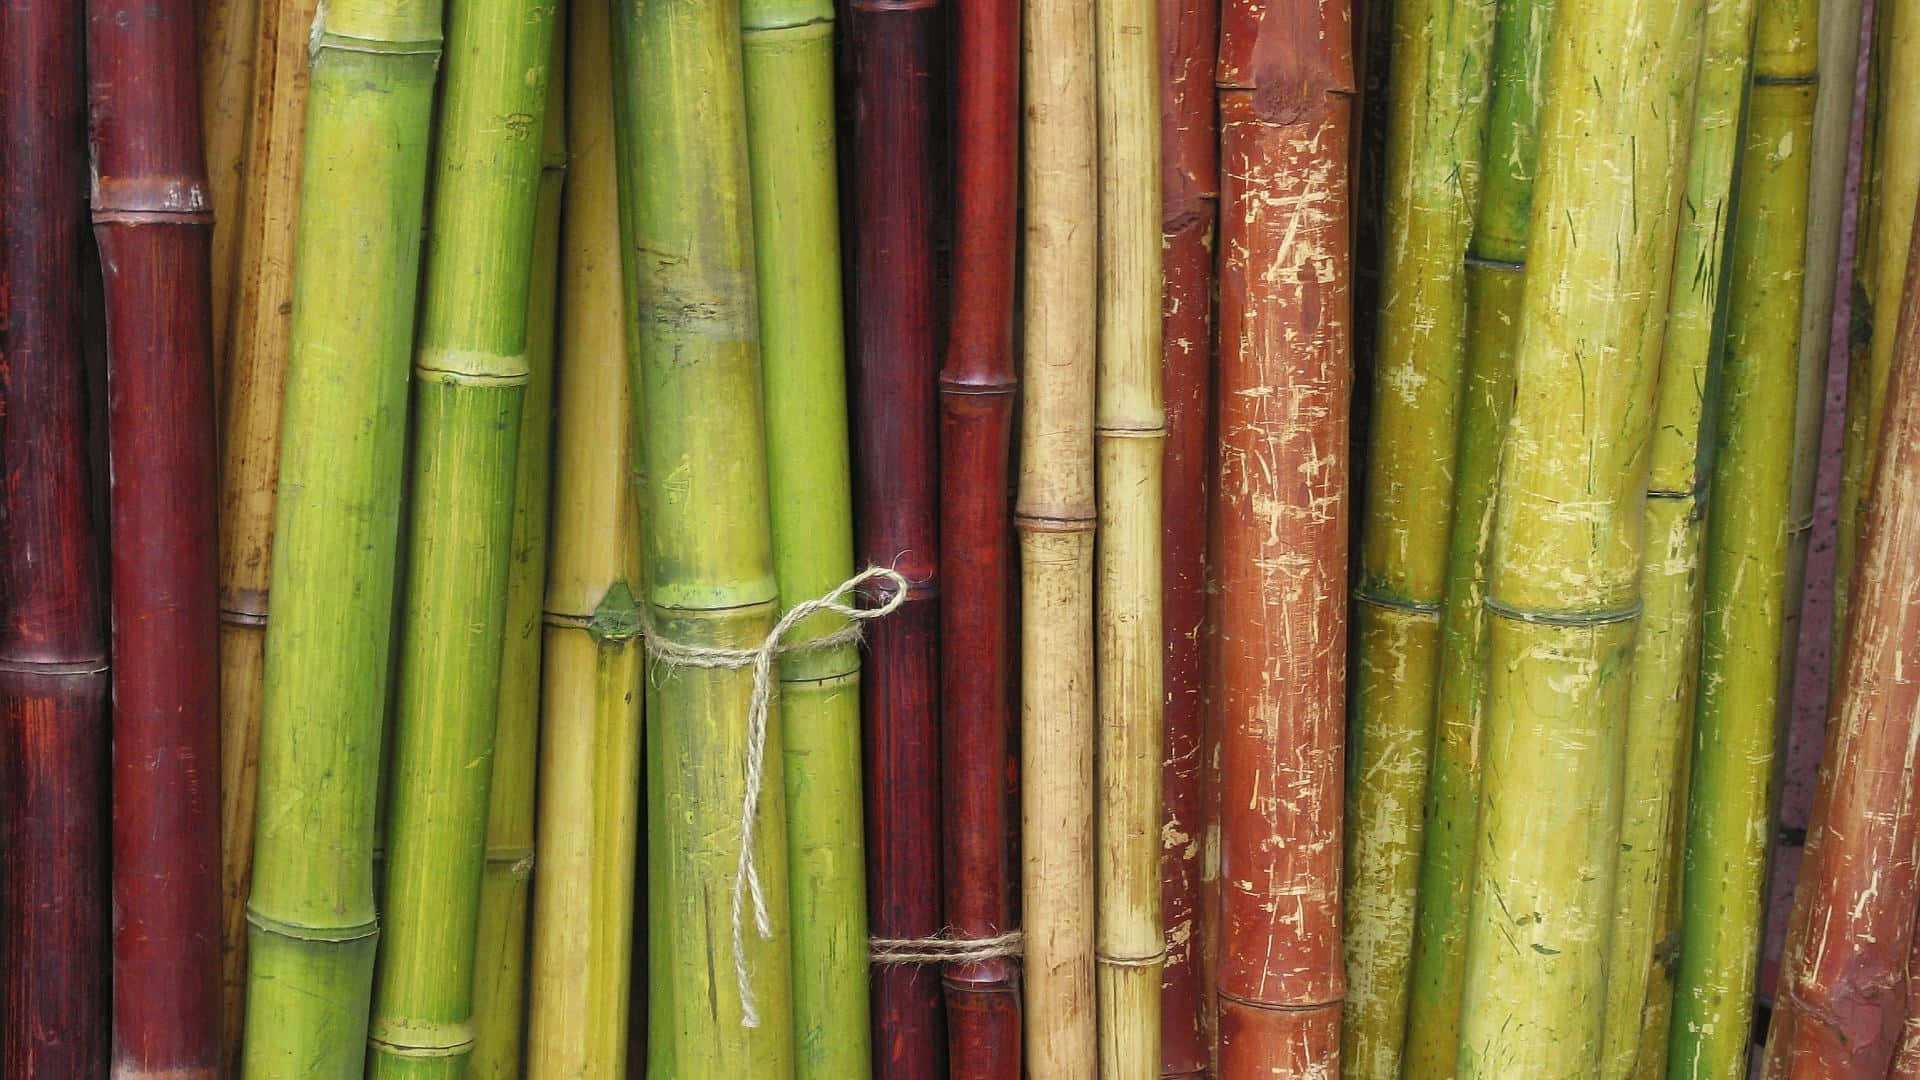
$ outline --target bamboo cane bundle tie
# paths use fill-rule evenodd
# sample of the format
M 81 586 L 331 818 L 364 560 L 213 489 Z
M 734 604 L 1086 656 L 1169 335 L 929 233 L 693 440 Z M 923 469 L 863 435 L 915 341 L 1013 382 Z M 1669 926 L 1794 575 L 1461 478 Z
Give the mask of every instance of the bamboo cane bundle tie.
M 1019 957 L 1023 954 L 1024 939 L 1021 931 L 1015 930 L 998 935 L 981 938 L 955 938 L 947 933 L 918 939 L 869 938 L 870 959 L 873 964 L 888 965 L 935 963 L 975 963 L 993 959 Z
M 741 815 L 741 848 L 731 892 L 731 932 L 734 968 L 741 1002 L 743 1027 L 754 1028 L 759 1024 L 744 948 L 743 902 L 751 898 L 755 930 L 763 940 L 772 938 L 772 929 L 753 853 L 755 826 L 762 787 L 769 712 L 777 688 L 772 666 L 779 656 L 826 650 L 861 641 L 864 622 L 892 614 L 907 600 L 910 584 L 904 575 L 889 567 L 871 566 L 822 595 L 792 606 L 756 648 L 716 647 L 675 642 L 660 635 L 652 623 L 649 607 L 641 605 L 637 614 L 652 659 L 668 667 L 730 670 L 753 669 L 752 695 L 749 703 L 746 773 Z M 786 643 L 784 638 L 809 617 L 827 611 L 849 620 L 842 628 L 806 641 Z M 862 609 L 842 602 L 839 598 L 876 579 L 889 582 L 893 588 L 880 606 Z

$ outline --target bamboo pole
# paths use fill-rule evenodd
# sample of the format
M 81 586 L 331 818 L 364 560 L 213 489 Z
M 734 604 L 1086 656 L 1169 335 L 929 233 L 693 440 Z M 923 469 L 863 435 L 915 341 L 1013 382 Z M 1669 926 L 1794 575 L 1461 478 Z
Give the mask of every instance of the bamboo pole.
M 1092 1080 L 1097 1070 L 1093 853 L 1094 591 L 1095 480 L 1093 427 L 1096 389 L 1098 132 L 1094 0 L 1025 0 L 1023 62 L 1026 110 L 1023 137 L 1025 223 L 1022 386 L 1015 521 L 1020 545 L 1021 843 L 1027 1069 L 1031 1075 Z
M 1783 640 L 1792 441 L 1780 436 L 1794 421 L 1815 81 L 1817 7 L 1800 0 L 1763 0 L 1756 19 L 1752 86 L 1731 248 L 1727 335 L 1710 505 L 1697 723 L 1691 762 L 1679 967 L 1675 981 L 1669 1076 L 1739 1080 L 1747 1075 L 1751 1024 L 1772 842 L 1773 786 Z
M 227 370 L 226 349 L 233 301 L 242 284 L 243 265 L 240 261 L 243 211 L 257 174 L 253 161 L 253 116 L 257 106 L 255 89 L 260 47 L 272 41 L 262 33 L 278 18 L 281 0 L 201 0 L 197 5 L 199 91 L 196 107 L 200 109 L 208 193 L 214 210 L 210 244 L 212 377 L 216 395 Z
M 1678 268 L 1668 301 L 1648 474 L 1641 570 L 1642 611 L 1627 713 L 1619 849 L 1609 942 L 1602 1075 L 1624 1078 L 1642 1069 L 1665 1071 L 1679 918 L 1676 847 L 1683 849 L 1703 606 L 1701 571 L 1712 434 L 1705 421 L 1722 363 L 1734 193 L 1753 50 L 1756 5 L 1750 0 L 1719 0 L 1706 5 L 1684 194 L 1679 204 L 1674 265 Z
M 531 1080 L 588 1076 L 619 1080 L 627 1074 L 635 940 L 635 874 L 640 836 L 641 694 L 644 653 L 634 616 L 640 580 L 635 495 L 628 479 L 634 434 L 627 347 L 629 316 L 622 261 L 609 6 L 577 2 L 569 6 L 567 122 L 571 161 L 566 178 L 559 356 L 557 370 L 550 560 L 546 582 L 537 851 L 526 1076 Z
M 944 364 L 939 377 L 941 424 L 940 574 L 947 591 L 941 607 L 942 772 L 945 910 L 949 932 L 958 939 L 991 939 L 1015 927 L 1009 838 L 1015 834 L 1007 778 L 1013 729 L 1010 462 L 1016 386 L 1013 329 L 1019 174 L 1020 29 L 1018 0 L 961 4 L 956 13 L 955 144 L 953 296 Z M 1015 959 L 998 957 L 946 966 L 942 973 L 952 1080 L 1019 1080 L 1023 1041 Z
M 767 433 L 774 561 L 782 611 L 831 591 L 854 571 L 833 104 L 833 7 L 827 0 L 749 0 L 743 6 L 747 116 Z M 871 1059 L 860 747 L 860 658 L 856 644 L 783 657 L 780 680 L 788 809 L 787 836 L 792 913 L 795 1076 L 804 1080 L 853 1080 L 870 1075 Z M 787 640 L 797 644 L 846 628 L 845 618 L 824 612 L 802 622 Z
M 1225 1080 L 1336 1069 L 1344 979 L 1340 958 L 1342 716 L 1345 698 L 1348 407 L 1351 387 L 1349 163 L 1354 87 L 1349 4 L 1341 0 L 1310 0 L 1268 5 L 1235 0 L 1224 5 L 1217 81 L 1221 119 L 1222 253 L 1219 275 L 1218 469 L 1211 559 L 1220 576 L 1215 702 L 1221 733 L 1221 848 L 1218 1072 Z
M 1484 787 L 1477 831 L 1457 1071 L 1463 1077 L 1596 1073 L 1601 1059 L 1608 938 L 1614 895 L 1623 751 L 1637 623 L 1648 455 L 1660 362 L 1662 323 L 1674 254 L 1674 221 L 1686 168 L 1701 34 L 1701 4 L 1689 1 L 1656 9 L 1599 4 L 1562 7 L 1551 34 L 1522 315 L 1514 356 L 1513 408 L 1501 457 L 1488 562 Z
M 1432 744 L 1452 504 L 1467 372 L 1467 302 L 1465 261 L 1477 205 L 1496 7 L 1494 0 L 1426 0 L 1399 5 L 1394 15 L 1384 248 L 1359 569 L 1354 595 L 1353 697 L 1349 730 L 1344 902 L 1347 997 L 1343 1019 L 1343 1075 L 1399 1080 L 1409 1005 L 1416 902 Z
M 86 99 L 82 5 L 61 0 L 35 0 L 8 6 L 0 17 L 0 120 L 6 161 L 0 177 L 6 220 L 0 240 L 0 346 L 7 373 L 0 385 L 0 455 L 10 475 L 0 494 L 0 593 L 8 605 L 0 627 L 0 790 L 7 872 L 0 876 L 0 950 L 6 1007 L 0 1018 L 0 1071 L 11 1077 L 99 1077 L 108 1071 L 108 650 L 100 600 L 99 546 L 90 529 L 89 442 L 83 323 L 82 251 L 86 243 Z
M 1902 670 L 1905 651 L 1919 638 L 1920 534 L 1913 517 L 1920 481 L 1920 289 L 1906 289 L 1880 433 L 1883 439 L 1862 526 L 1856 600 L 1852 607 L 1836 700 L 1761 1075 L 1767 1079 L 1888 1077 L 1908 1013 L 1908 967 L 1920 897 L 1920 801 L 1910 765 L 1920 748 L 1920 695 Z M 1910 244 L 1906 279 L 1920 279 L 1920 245 Z
M 92 214 L 103 279 L 107 335 L 109 506 L 113 675 L 113 1076 L 217 1077 L 220 1057 L 218 702 L 214 376 L 210 353 L 210 209 L 204 162 L 191 0 L 139 6 L 96 0 L 86 6 Z
M 645 491 L 646 616 L 663 640 L 693 647 L 756 648 L 774 627 L 778 601 L 771 550 L 739 15 L 737 6 L 707 0 L 681 4 L 623 3 L 617 10 L 616 82 L 633 138 L 621 137 L 622 154 L 637 157 L 643 171 L 629 177 L 637 327 L 632 353 L 643 461 L 660 478 Z M 784 783 L 779 769 L 760 774 L 756 803 L 749 796 L 751 670 L 678 667 L 663 660 L 649 677 L 650 1074 L 664 1076 L 782 1076 L 793 1068 Z M 765 893 L 766 920 L 760 923 L 740 872 L 744 843 Z M 782 746 L 778 708 L 768 708 L 765 747 Z
M 1157 1077 L 1161 1052 L 1160 983 L 1166 948 L 1161 918 L 1160 879 L 1163 640 L 1161 489 L 1166 432 L 1161 379 L 1160 119 L 1157 8 L 1152 0 L 1095 0 L 1095 24 L 1098 151 L 1098 260 L 1096 417 L 1096 636 L 1095 819 L 1097 904 L 1095 953 L 1101 1076 L 1111 1079 Z
M 1162 903 L 1167 952 L 1161 975 L 1161 1076 L 1171 1078 L 1202 1076 L 1211 1060 L 1213 1001 L 1205 961 L 1210 922 L 1202 915 L 1201 892 L 1207 819 L 1203 761 L 1203 640 L 1206 617 L 1206 556 L 1211 424 L 1213 242 L 1218 209 L 1218 137 L 1211 78 L 1218 45 L 1218 0 L 1159 0 L 1162 189 L 1162 374 L 1167 433 L 1162 478 L 1162 530 L 1164 761 L 1162 776 Z
M 314 28 L 302 183 L 280 466 L 272 586 L 278 609 L 266 641 L 252 891 L 249 903 L 250 963 L 243 1073 L 246 1079 L 358 1077 L 363 1068 L 377 926 L 373 899 L 372 842 L 392 618 L 404 426 L 434 78 L 440 51 L 440 8 L 434 0 L 371 7 L 358 0 L 336 0 Z
M 235 292 L 230 303 L 226 377 L 221 389 L 220 538 L 221 761 L 225 1072 L 239 1075 L 246 1000 L 248 927 L 245 913 L 252 872 L 264 648 L 292 290 L 292 270 L 308 88 L 306 37 L 318 0 L 276 0 L 261 11 L 261 44 L 255 67 L 248 139 L 249 188 L 238 209 L 216 207 L 216 214 L 237 221 Z
M 530 267 L 525 355 L 528 375 L 518 439 L 503 645 L 476 948 L 473 1021 L 474 1039 L 468 1074 L 476 1080 L 516 1080 L 522 1076 L 525 1026 L 542 675 L 543 599 L 547 561 L 561 208 L 566 170 L 565 33 L 556 21 L 549 61 L 541 159 Z
M 1466 370 L 1459 427 L 1434 711 L 1403 1067 L 1408 1076 L 1451 1078 L 1455 1069 L 1465 968 L 1467 916 L 1482 778 L 1480 756 L 1485 695 L 1485 578 L 1498 460 L 1513 391 L 1512 352 L 1518 334 L 1537 151 L 1539 109 L 1547 41 L 1554 20 L 1555 0 L 1501 0 L 1496 17 L 1479 205 L 1464 264 L 1468 324 Z
M 937 323 L 934 288 L 934 33 L 942 12 L 934 1 L 854 0 L 846 22 L 853 65 L 851 174 L 852 252 L 852 392 L 854 407 L 856 545 L 861 562 L 895 568 L 911 583 L 906 606 L 871 629 L 862 684 L 867 800 L 884 811 L 870 821 L 867 848 L 870 930 L 879 939 L 922 939 L 942 930 L 940 847 L 938 567 Z M 930 1080 L 944 1069 L 943 1009 L 937 968 L 919 963 L 878 964 L 872 974 L 876 1073 L 887 1080 Z

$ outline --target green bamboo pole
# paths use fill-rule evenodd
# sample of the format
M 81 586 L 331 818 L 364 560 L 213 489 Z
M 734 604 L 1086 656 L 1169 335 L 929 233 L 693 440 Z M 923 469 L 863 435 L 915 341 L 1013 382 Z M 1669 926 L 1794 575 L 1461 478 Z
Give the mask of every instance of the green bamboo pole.
M 1514 405 L 1501 455 L 1487 585 L 1485 772 L 1470 912 L 1458 1069 L 1462 1077 L 1594 1075 L 1599 1065 L 1626 716 L 1640 599 L 1638 588 L 1648 456 L 1674 236 L 1701 43 L 1700 2 L 1663 5 L 1597 2 L 1562 7 L 1552 31 L 1521 324 L 1514 356 Z
M 1704 530 L 1706 473 L 1703 423 L 1724 328 L 1729 233 L 1727 228 L 1752 56 L 1755 0 L 1709 0 L 1704 17 L 1700 71 L 1693 115 L 1685 192 L 1678 209 L 1674 280 L 1668 305 L 1648 479 L 1641 575 L 1643 606 L 1627 715 L 1619 852 L 1609 951 L 1602 1077 L 1630 1077 L 1645 1057 L 1664 1063 L 1671 988 L 1670 973 L 1674 848 L 1683 832 L 1685 771 L 1693 725 L 1701 608 L 1699 573 Z
M 646 611 L 658 634 L 675 644 L 752 650 L 772 631 L 779 603 L 771 547 L 739 11 L 737 5 L 708 0 L 664 4 L 625 0 L 615 12 L 616 60 L 615 93 L 628 97 L 620 152 L 640 167 L 627 179 L 638 335 L 633 352 L 644 462 L 652 478 L 645 495 Z M 794 1068 L 784 786 L 781 769 L 763 769 L 755 814 L 747 819 L 750 702 L 755 678 L 749 669 L 678 667 L 662 662 L 651 669 L 648 698 L 649 820 L 650 1075 L 662 1077 L 785 1076 Z M 764 889 L 768 932 L 762 935 L 739 871 L 743 844 L 751 841 L 751 860 Z M 782 746 L 778 707 L 767 714 L 766 746 Z
M 375 1080 L 463 1076 L 472 1045 L 473 974 L 507 604 L 519 435 L 527 383 L 528 300 L 543 151 L 542 128 L 555 8 L 531 0 L 463 0 L 449 11 L 446 74 L 427 247 L 424 308 L 414 366 L 415 402 L 405 599 L 389 789 L 382 916 L 385 930 L 376 985 L 368 1075 Z
M 481 891 L 474 996 L 474 1047 L 468 1073 L 475 1080 L 517 1080 L 522 1074 L 530 902 L 535 832 L 535 778 L 538 755 L 542 657 L 542 600 L 547 559 L 549 486 L 553 409 L 553 379 L 561 205 L 567 160 L 564 74 L 565 34 L 553 33 L 528 304 L 526 354 L 529 374 L 519 435 L 501 683 L 497 709 L 485 865 Z
M 1496 11 L 1494 0 L 1416 0 L 1398 5 L 1394 16 L 1384 258 L 1360 569 L 1353 610 L 1355 646 L 1348 762 L 1344 913 L 1347 995 L 1343 1012 L 1343 1073 L 1358 1080 L 1399 1080 L 1408 1018 L 1415 922 L 1449 559 L 1449 532 L 1468 375 L 1466 256 L 1477 206 Z
M 1452 1076 L 1457 1059 L 1469 892 L 1481 779 L 1479 753 L 1484 700 L 1485 570 L 1498 458 L 1512 396 L 1512 354 L 1519 323 L 1537 147 L 1539 103 L 1548 33 L 1553 23 L 1555 0 L 1499 0 L 1492 52 L 1484 159 L 1476 217 L 1463 266 L 1466 295 L 1466 374 L 1462 392 L 1434 704 L 1433 730 L 1402 1075 L 1440 1080 Z
M 551 555 L 546 585 L 538 830 L 527 1069 L 528 1080 L 591 1077 L 619 1080 L 627 1073 L 634 938 L 634 904 L 640 805 L 642 647 L 633 602 L 639 579 L 635 502 L 628 475 L 633 440 L 626 344 L 628 319 L 621 260 L 609 7 L 603 3 L 570 4 L 568 123 L 570 152 L 563 240 L 561 343 L 557 376 Z
M 852 515 L 833 102 L 833 5 L 830 0 L 745 0 L 742 6 L 747 109 L 768 445 L 779 449 L 769 457 L 773 555 L 783 611 L 833 589 L 853 573 Z M 871 1069 L 860 713 L 860 661 L 856 644 L 784 656 L 780 668 L 793 948 L 795 1075 L 800 1080 L 859 1080 Z M 800 643 L 844 628 L 845 618 L 824 611 L 802 622 L 788 640 Z
M 358 1080 L 363 1067 L 377 929 L 373 893 L 373 829 L 391 633 L 407 386 L 435 74 L 440 52 L 440 5 L 434 0 L 337 0 L 312 29 L 306 134 L 271 589 L 275 608 L 266 644 L 253 879 L 248 911 L 251 955 L 243 1068 L 247 1080 Z
M 1809 0 L 1761 0 L 1755 33 L 1753 79 L 1733 232 L 1727 334 L 1709 518 L 1698 714 L 1692 757 L 1679 966 L 1675 982 L 1669 1077 L 1690 1080 L 1746 1077 L 1760 938 L 1764 925 L 1784 615 L 1793 442 L 1782 435 L 1793 427 L 1798 387 L 1799 339 L 1817 54 L 1817 4 Z

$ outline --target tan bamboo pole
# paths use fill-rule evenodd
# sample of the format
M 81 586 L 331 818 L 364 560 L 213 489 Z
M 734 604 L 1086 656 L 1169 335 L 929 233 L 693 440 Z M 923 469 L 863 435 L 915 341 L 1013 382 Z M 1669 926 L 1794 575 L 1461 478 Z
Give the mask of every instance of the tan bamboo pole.
M 1025 0 L 1025 307 L 1018 487 L 1015 517 L 1021 559 L 1022 894 L 1025 923 L 1025 991 L 1028 1073 L 1063 1080 L 1090 1080 L 1096 1073 L 1093 842 L 1094 609 L 1094 452 L 1097 174 L 1094 0 Z
M 256 57 L 262 45 L 272 43 L 260 33 L 277 19 L 281 0 L 204 0 L 198 18 L 202 127 L 209 188 L 215 213 L 211 242 L 212 292 L 212 352 L 216 390 L 224 376 L 231 301 L 245 274 L 238 261 L 244 205 L 255 176 L 250 164 L 255 98 Z

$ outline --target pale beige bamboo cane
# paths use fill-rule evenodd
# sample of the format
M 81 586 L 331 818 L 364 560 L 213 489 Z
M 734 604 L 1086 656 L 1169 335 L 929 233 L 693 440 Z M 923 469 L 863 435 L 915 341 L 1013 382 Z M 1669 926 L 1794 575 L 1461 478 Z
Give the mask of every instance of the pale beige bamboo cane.
M 1028 1071 L 1049 1080 L 1089 1080 L 1096 1075 L 1095 927 L 1092 837 L 1094 684 L 1094 442 L 1096 287 L 1096 122 L 1093 0 L 1025 0 L 1025 296 L 1019 482 L 1016 515 L 1022 566 L 1022 896 L 1026 923 L 1025 1000 Z

